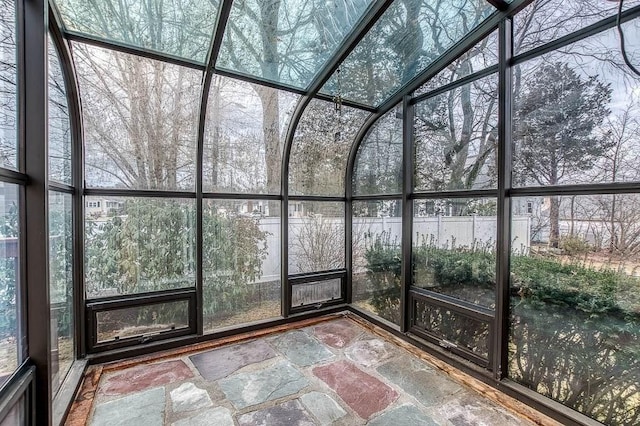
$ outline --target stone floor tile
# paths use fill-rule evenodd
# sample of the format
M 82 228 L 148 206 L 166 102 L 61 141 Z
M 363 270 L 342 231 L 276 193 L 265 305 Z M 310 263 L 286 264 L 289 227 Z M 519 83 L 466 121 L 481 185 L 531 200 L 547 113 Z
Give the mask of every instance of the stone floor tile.
M 274 365 L 255 372 L 237 373 L 218 382 L 222 390 L 235 407 L 239 409 L 258 404 L 285 396 L 295 394 L 308 385 L 308 380 L 296 369 L 288 362 L 282 361 Z
M 329 425 L 348 414 L 341 406 L 328 395 L 326 394 L 314 391 L 301 396 L 300 399 L 305 408 L 319 420 L 321 425 Z
M 428 407 L 440 404 L 446 399 L 461 391 L 462 387 L 458 384 L 421 363 L 408 357 L 402 357 L 391 360 L 377 368 L 377 372 L 408 394 L 416 398 L 419 402 Z
M 416 407 L 410 404 L 406 404 L 388 411 L 372 420 L 367 424 L 370 426 L 387 426 L 391 425 L 396 426 L 439 426 L 439 423 L 434 420 L 422 412 Z
M 133 367 L 110 376 L 100 385 L 100 393 L 107 395 L 120 395 L 154 387 L 160 386 L 187 379 L 192 378 L 193 374 L 187 365 L 181 360 L 174 360 L 153 364 L 145 364 Z
M 203 377 L 208 380 L 217 380 L 226 376 L 250 364 L 257 363 L 275 357 L 276 355 L 272 348 L 263 340 L 257 340 L 250 342 L 221 348 L 197 354 L 190 357 L 191 361 Z
M 273 340 L 273 345 L 289 359 L 293 363 L 299 366 L 308 366 L 331 359 L 335 356 L 323 345 L 314 339 L 305 332 L 297 330 L 282 335 Z
M 329 346 L 340 349 L 347 346 L 362 332 L 360 328 L 350 320 L 344 319 L 339 319 L 341 320 L 332 321 L 321 324 L 313 328 L 313 333 L 320 341 Z
M 455 426 L 481 426 L 504 425 L 527 425 L 529 423 L 522 419 L 516 417 L 501 407 L 497 406 L 486 400 L 477 394 L 469 392 L 463 392 L 453 397 L 448 399 L 436 408 L 436 412 L 445 418 Z
M 102 426 L 159 425 L 163 424 L 164 419 L 165 399 L 165 391 L 164 387 L 159 387 L 136 393 L 127 396 L 97 405 L 90 423 L 91 426 Z
M 315 424 L 312 418 L 310 418 L 298 400 L 292 400 L 281 404 L 261 410 L 256 411 L 245 414 L 238 417 L 239 426 L 314 426 Z
M 362 418 L 367 419 L 373 414 L 383 410 L 398 398 L 398 394 L 391 388 L 376 378 L 364 372 L 348 361 L 339 361 L 326 365 L 313 368 L 313 374 L 322 380 L 342 398 L 342 400 L 358 414 Z
M 345 354 L 348 359 L 359 365 L 366 367 L 370 367 L 388 359 L 392 356 L 392 352 L 389 349 L 388 344 L 379 339 L 371 339 L 365 340 L 357 341 L 345 350 Z
M 172 408 L 174 412 L 192 411 L 193 410 L 211 407 L 213 404 L 206 390 L 198 388 L 192 382 L 187 382 L 170 392 L 170 396 L 172 401 Z
M 235 426 L 230 409 L 223 407 L 216 407 L 218 408 L 205 410 L 194 416 L 174 422 L 171 426 Z M 146 425 L 150 426 L 154 425 Z

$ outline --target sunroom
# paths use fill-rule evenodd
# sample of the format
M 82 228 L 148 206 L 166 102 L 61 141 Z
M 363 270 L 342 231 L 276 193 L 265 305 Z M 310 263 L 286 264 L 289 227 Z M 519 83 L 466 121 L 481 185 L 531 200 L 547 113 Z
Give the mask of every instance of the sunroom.
M 640 4 L 638 0 L 0 0 L 0 425 L 117 424 L 508 424 L 640 424 Z M 138 406 L 159 408 L 152 413 L 127 411 Z M 488 400 L 483 416 L 470 413 Z M 184 401 L 196 395 L 198 402 L 184 409 Z

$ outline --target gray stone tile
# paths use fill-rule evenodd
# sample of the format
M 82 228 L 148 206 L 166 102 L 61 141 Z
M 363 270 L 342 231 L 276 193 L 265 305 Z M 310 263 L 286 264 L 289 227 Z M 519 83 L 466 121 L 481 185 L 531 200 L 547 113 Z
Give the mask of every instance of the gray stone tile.
M 292 400 L 279 405 L 256 411 L 245 414 L 238 417 L 238 422 L 240 426 L 305 426 L 314 426 L 315 424 L 312 418 L 310 418 L 298 400 Z
M 300 399 L 302 403 L 310 413 L 314 415 L 319 420 L 321 425 L 329 425 L 347 414 L 345 410 L 334 400 L 329 395 L 318 392 L 311 392 L 301 396 Z
M 172 408 L 174 412 L 181 412 L 188 411 L 210 407 L 213 405 L 211 400 L 206 390 L 198 388 L 192 382 L 187 382 L 170 392 L 170 396 L 172 401 Z
M 214 409 L 207 409 L 194 416 L 174 422 L 171 426 L 235 426 L 230 409 L 223 407 L 218 407 Z M 152 424 L 147 426 L 153 426 Z
M 257 340 L 250 342 L 226 347 L 197 354 L 190 356 L 191 361 L 203 377 L 208 380 L 217 380 L 226 376 L 250 364 L 257 363 L 275 357 L 276 355 L 272 348 L 263 340 Z
M 528 422 L 513 415 L 503 408 L 493 404 L 489 401 L 474 393 L 468 392 L 464 392 L 448 399 L 441 405 L 436 408 L 437 413 L 445 418 L 455 426 L 482 426 L 505 425 L 528 425 Z
M 390 358 L 392 354 L 387 344 L 383 341 L 379 339 L 370 339 L 356 342 L 346 349 L 345 354 L 348 359 L 359 365 L 366 367 L 370 367 Z
M 219 385 L 226 396 L 235 406 L 240 409 L 272 400 L 285 396 L 295 394 L 308 385 L 308 380 L 296 369 L 288 362 L 282 361 L 274 365 L 255 372 L 238 373 L 219 381 Z
M 370 426 L 387 426 L 391 425 L 396 426 L 439 426 L 439 423 L 426 415 L 413 405 L 407 404 L 386 412 L 380 416 L 372 420 L 367 424 Z
M 165 400 L 165 387 L 159 387 L 129 395 L 125 397 L 117 399 L 97 405 L 94 412 L 91 425 L 95 426 L 146 425 L 162 425 L 164 420 Z
M 400 387 L 403 391 L 416 398 L 419 402 L 428 407 L 440 404 L 446 399 L 462 390 L 461 386 L 449 379 L 437 373 L 433 370 L 425 365 L 409 357 L 401 357 L 390 361 L 377 368 L 378 373 L 396 385 Z
M 323 345 L 303 331 L 293 331 L 282 335 L 273 340 L 273 345 L 289 359 L 293 363 L 300 366 L 308 366 L 331 359 L 335 356 Z

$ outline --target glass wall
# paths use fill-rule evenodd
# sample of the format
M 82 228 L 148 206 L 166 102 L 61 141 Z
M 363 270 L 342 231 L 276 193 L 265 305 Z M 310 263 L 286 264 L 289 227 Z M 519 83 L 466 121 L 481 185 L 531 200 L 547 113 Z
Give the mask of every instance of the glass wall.
M 344 225 L 345 215 L 343 202 L 316 201 L 289 201 L 289 239 L 288 243 L 289 247 L 288 260 L 289 274 L 295 274 L 316 272 L 340 269 L 345 269 L 345 230 Z
M 175 190 L 195 191 L 196 147 L 202 73 L 193 69 L 79 43 L 74 43 L 73 50 L 83 109 L 85 178 L 86 186 L 92 188 L 124 188 L 136 190 Z
M 19 345 L 20 340 L 19 329 L 19 294 L 20 272 L 20 232 L 19 225 L 20 213 L 18 196 L 19 192 L 19 186 L 0 181 L 0 213 L 2 217 L 0 232 L 0 309 L 3 313 L 0 317 L 0 387 L 15 370 L 22 360 Z
M 133 294 L 195 286 L 195 200 L 139 197 L 94 197 L 85 197 L 85 290 L 88 298 Z
M 280 194 L 282 157 L 284 141 L 291 117 L 299 96 L 288 92 L 245 82 L 240 80 L 214 75 L 212 81 L 208 99 L 206 126 L 204 136 L 203 171 L 203 192 L 261 194 Z
M 17 82 L 16 17 L 14 0 L 1 0 L 0 5 L 0 41 L 0 167 L 18 169 L 18 99 Z
M 278 211 L 269 213 L 270 202 L 266 200 L 206 200 L 203 213 L 203 310 L 205 331 L 211 331 L 221 327 L 237 325 L 280 316 L 281 283 L 280 274 L 281 223 Z
M 352 236 L 352 301 L 354 305 L 368 312 L 381 317 L 395 324 L 400 325 L 401 315 L 400 298 L 401 290 L 401 277 L 402 257 L 401 253 L 402 233 L 402 219 L 401 200 L 358 201 L 353 201 Z

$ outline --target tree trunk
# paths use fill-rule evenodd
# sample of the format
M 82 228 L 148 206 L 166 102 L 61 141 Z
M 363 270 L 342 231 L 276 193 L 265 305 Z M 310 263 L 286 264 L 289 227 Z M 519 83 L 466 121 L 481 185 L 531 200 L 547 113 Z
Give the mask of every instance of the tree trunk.
M 559 224 L 560 200 L 559 196 L 550 196 L 550 225 L 549 246 L 553 248 L 558 248 L 559 244 L 559 239 L 560 235 Z

